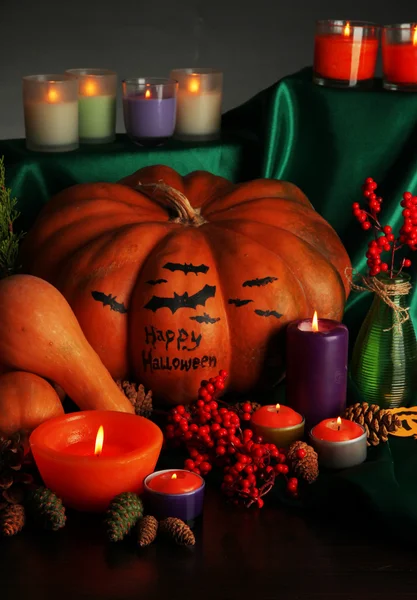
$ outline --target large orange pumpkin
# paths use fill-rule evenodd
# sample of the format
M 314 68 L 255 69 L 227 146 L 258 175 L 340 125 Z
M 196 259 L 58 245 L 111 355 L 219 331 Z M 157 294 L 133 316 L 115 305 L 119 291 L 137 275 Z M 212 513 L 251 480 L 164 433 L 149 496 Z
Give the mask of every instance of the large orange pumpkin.
M 46 205 L 23 245 L 23 261 L 26 271 L 50 281 L 64 294 L 74 311 L 87 338 L 115 379 L 133 376 L 153 390 L 156 397 L 170 403 L 190 402 L 195 396 L 200 380 L 215 375 L 221 367 L 230 373 L 229 389 L 240 392 L 252 390 L 259 382 L 275 382 L 282 374 L 282 331 L 289 321 L 310 316 L 316 308 L 321 317 L 341 319 L 349 288 L 343 272 L 350 264 L 346 251 L 334 230 L 313 208 L 304 194 L 292 183 L 263 179 L 237 185 L 204 171 L 195 172 L 183 177 L 168 167 L 156 166 L 142 169 L 118 184 L 100 183 L 76 185 L 61 192 Z

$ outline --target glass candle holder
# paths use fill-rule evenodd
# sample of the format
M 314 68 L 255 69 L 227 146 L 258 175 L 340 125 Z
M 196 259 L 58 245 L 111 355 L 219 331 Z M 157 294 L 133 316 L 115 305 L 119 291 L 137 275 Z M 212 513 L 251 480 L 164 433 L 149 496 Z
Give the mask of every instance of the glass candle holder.
M 108 143 L 115 140 L 116 108 L 117 76 L 115 72 L 103 69 L 69 69 L 65 73 L 76 78 L 78 82 L 79 138 L 81 143 Z
M 383 88 L 393 91 L 417 91 L 417 24 L 413 23 L 404 23 L 406 24 L 388 25 L 383 27 L 382 36 L 383 81 Z
M 214 69 L 198 69 L 184 68 L 171 71 L 171 78 L 178 81 L 179 85 L 178 93 L 177 114 L 175 133 L 176 138 L 185 141 L 208 141 L 218 139 L 220 135 L 221 125 L 222 92 L 223 82 L 223 73 Z
M 313 81 L 319 85 L 343 88 L 367 87 L 372 83 L 375 71 L 379 41 L 379 28 L 373 24 L 359 21 L 329 20 L 317 21 L 316 27 L 314 57 L 314 68 Z
M 29 150 L 47 152 L 61 152 L 75 150 L 78 146 L 78 88 L 77 81 L 65 74 L 43 74 L 23 77 L 23 97 L 26 138 L 26 145 Z
M 172 79 L 145 78 L 133 78 L 122 81 L 124 122 L 127 134 L 133 142 L 143 145 L 160 145 L 174 134 L 178 83 Z

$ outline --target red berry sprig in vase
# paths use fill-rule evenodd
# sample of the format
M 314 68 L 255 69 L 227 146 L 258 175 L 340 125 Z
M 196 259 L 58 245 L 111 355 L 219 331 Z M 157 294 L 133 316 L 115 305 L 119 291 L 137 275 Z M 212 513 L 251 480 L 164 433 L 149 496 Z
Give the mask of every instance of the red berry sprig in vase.
M 402 248 L 407 247 L 413 251 L 417 249 L 417 196 L 413 196 L 410 192 L 404 192 L 401 204 L 403 208 L 402 214 L 404 220 L 398 236 L 396 237 L 391 226 L 381 224 L 379 216 L 383 199 L 376 192 L 378 185 L 372 178 L 368 177 L 362 187 L 363 195 L 367 202 L 367 206 L 364 210 L 357 201 L 352 204 L 353 214 L 365 232 L 374 229 L 374 239 L 369 242 L 366 255 L 368 268 L 370 276 L 376 276 L 381 273 L 387 273 L 390 278 L 395 278 L 401 273 L 403 269 L 411 266 L 411 259 L 403 258 L 397 266 L 395 262 L 395 254 Z M 383 253 L 390 253 L 388 258 L 383 257 Z
M 198 400 L 188 407 L 180 405 L 170 410 L 165 433 L 166 440 L 176 446 L 182 445 L 189 455 L 184 464 L 184 468 L 204 476 L 208 475 L 213 468 L 218 468 L 223 470 L 222 492 L 236 505 L 263 507 L 264 502 L 263 497 L 271 490 L 278 476 L 285 477 L 287 492 L 295 498 L 298 494 L 298 478 L 290 476 L 290 471 L 285 450 L 277 448 L 274 444 L 263 443 L 262 438 L 255 436 L 251 429 L 242 429 L 242 423 L 237 413 L 227 405 L 221 407 L 219 397 L 224 390 L 227 371 L 221 370 L 218 376 L 202 382 L 198 392 Z M 244 416 L 252 411 L 251 404 L 242 407 Z

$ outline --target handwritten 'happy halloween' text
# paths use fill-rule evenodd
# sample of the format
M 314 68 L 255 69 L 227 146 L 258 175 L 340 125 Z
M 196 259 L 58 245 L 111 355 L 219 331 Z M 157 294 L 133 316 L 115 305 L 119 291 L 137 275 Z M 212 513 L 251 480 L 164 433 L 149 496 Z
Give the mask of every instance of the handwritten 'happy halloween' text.
M 153 326 L 149 327 L 145 326 L 145 344 L 150 345 L 155 349 L 158 342 L 162 342 L 165 346 L 165 349 L 168 350 L 170 344 L 175 342 L 178 351 L 182 350 L 193 351 L 199 347 L 202 339 L 202 334 L 196 335 L 193 329 L 190 333 L 181 327 L 176 332 L 172 330 L 160 330 Z

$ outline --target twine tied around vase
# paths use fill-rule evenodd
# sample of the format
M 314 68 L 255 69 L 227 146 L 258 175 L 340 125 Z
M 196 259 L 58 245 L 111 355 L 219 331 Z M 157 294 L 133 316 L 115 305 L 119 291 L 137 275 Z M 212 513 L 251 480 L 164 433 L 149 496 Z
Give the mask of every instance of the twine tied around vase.
M 399 333 L 402 334 L 401 326 L 410 318 L 409 311 L 409 307 L 404 308 L 395 303 L 392 298 L 398 296 L 405 296 L 410 293 L 412 286 L 408 281 L 385 283 L 381 281 L 375 276 L 365 276 L 351 268 L 345 268 L 345 275 L 350 283 L 351 288 L 357 291 L 367 291 L 375 293 L 384 303 L 392 309 L 394 316 L 394 323 L 390 328 L 382 330 L 385 332 L 391 331 L 392 329 L 397 328 Z M 354 283 L 353 278 L 360 280 L 362 285 Z

